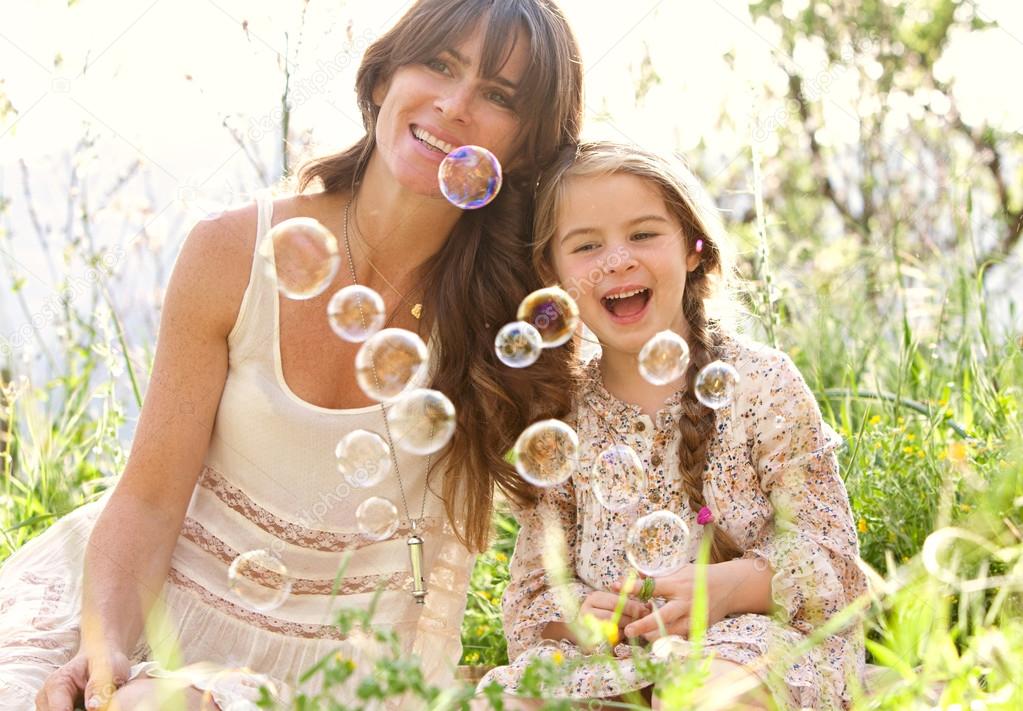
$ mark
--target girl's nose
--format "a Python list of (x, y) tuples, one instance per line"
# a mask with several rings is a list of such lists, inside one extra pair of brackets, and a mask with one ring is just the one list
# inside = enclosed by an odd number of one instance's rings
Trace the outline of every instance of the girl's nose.
[(603, 266), (605, 273), (609, 274), (620, 273), (625, 273), (634, 270), (638, 265), (637, 261), (630, 250), (625, 247), (620, 247), (615, 250), (606, 258)]

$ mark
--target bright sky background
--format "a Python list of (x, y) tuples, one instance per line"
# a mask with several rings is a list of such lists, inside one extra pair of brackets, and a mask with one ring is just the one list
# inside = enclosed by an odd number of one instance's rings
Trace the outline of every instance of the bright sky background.
[[(352, 87), (360, 50), (398, 17), (411, 2), (396, 0), (310, 1), (305, 34), (298, 48), (300, 0), (84, 0), (69, 9), (66, 1), (0, 0), (0, 82), (18, 114), (0, 125), (0, 187), (18, 197), (22, 192), (21, 159), (27, 164), (41, 223), (57, 230), (53, 241), (62, 244), (71, 154), (88, 127), (95, 144), (76, 159), (80, 183), (96, 213), (95, 238), (101, 245), (137, 242), (141, 224), (146, 247), (172, 256), (191, 223), (225, 203), (245, 201), (263, 184), (246, 155), (222, 124), (227, 121), (252, 142), (251, 150), (273, 170), (280, 154), (275, 112), (284, 82), (278, 58), (287, 48), (296, 71), (291, 80), (297, 103), (293, 115), (294, 138), (307, 135), (312, 153), (336, 150), (362, 135)], [(784, 94), (785, 78), (772, 54), (778, 44), (769, 23), (753, 24), (745, 0), (561, 0), (582, 45), (587, 91), (587, 136), (632, 140), (658, 150), (690, 150), (701, 141), (722, 164), (748, 159), (752, 87)], [(981, 16), (999, 21), (1002, 27), (955, 37), (938, 68), (943, 78), (951, 81), (967, 120), (984, 118), (1009, 131), (1023, 129), (1023, 94), (1005, 80), (1023, 61), (1023, 4), (1017, 0), (978, 0)], [(824, 102), (825, 126), (817, 138), (826, 145), (856, 140), (856, 72), (830, 70)], [(23, 205), (16, 201), (5, 225), (22, 246), (14, 257), (38, 297), (52, 283)], [(826, 70), (822, 45), (810, 41), (797, 48), (795, 63), (809, 75)], [(637, 104), (635, 88), (646, 54), (662, 80)], [(142, 171), (111, 202), (104, 197), (134, 160), (143, 160)], [(908, 115), (921, 110), (922, 96), (896, 96)], [(793, 18), (810, 0), (785, 0), (784, 13)], [(149, 274), (148, 290), (165, 281), (166, 274)], [(758, 105), (760, 121), (781, 107)], [(769, 134), (762, 147), (768, 155), (778, 147)], [(357, 46), (349, 57), (348, 23)], [(0, 304), (0, 319), (8, 320), (10, 305)], [(735, 55), (734, 67), (725, 60), (726, 52)], [(732, 128), (719, 125), (724, 113)]]

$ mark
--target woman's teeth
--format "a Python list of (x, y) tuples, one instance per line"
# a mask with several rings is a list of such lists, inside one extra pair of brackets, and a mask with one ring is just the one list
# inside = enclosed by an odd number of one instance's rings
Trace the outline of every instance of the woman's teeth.
[(425, 130), (419, 127), (415, 127), (412, 131), (414, 137), (429, 148), (445, 155), (453, 151), (455, 147), (448, 143), (434, 136)]

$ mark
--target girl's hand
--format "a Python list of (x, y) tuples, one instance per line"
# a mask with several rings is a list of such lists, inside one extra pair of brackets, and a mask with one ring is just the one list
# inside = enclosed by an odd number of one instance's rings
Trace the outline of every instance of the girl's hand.
[[(690, 631), (690, 619), (695, 583), (696, 565), (688, 564), (672, 575), (654, 579), (653, 596), (665, 599), (666, 603), (644, 617), (624, 626), (625, 638), (643, 638), (650, 642), (664, 635), (680, 635), (688, 638)], [(734, 574), (741, 569), (728, 564), (730, 563), (709, 565), (707, 569), (707, 589), (708, 627), (719, 621), (735, 611), (733, 605), (734, 593), (741, 580)], [(636, 581), (627, 592), (637, 595), (643, 581)], [(620, 591), (627, 582), (623, 579), (612, 586), (613, 590)], [(659, 618), (664, 627), (663, 634), (658, 624)]]
[[(584, 600), (579, 611), (579, 619), (589, 614), (600, 620), (611, 620), (619, 603), (619, 592), (593, 591)], [(620, 628), (632, 623), (648, 615), (651, 611), (651, 606), (634, 599), (630, 598), (625, 601), (621, 616), (618, 622)]]

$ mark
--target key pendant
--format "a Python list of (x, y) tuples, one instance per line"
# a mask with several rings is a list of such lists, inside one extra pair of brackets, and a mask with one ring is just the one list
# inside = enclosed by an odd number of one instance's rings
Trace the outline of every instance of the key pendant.
[(409, 551), (412, 573), (412, 579), (413, 585), (412, 594), (417, 604), (425, 604), (425, 598), (427, 594), (423, 572), (423, 560), (422, 556), (423, 540), (414, 530), (407, 540)]

